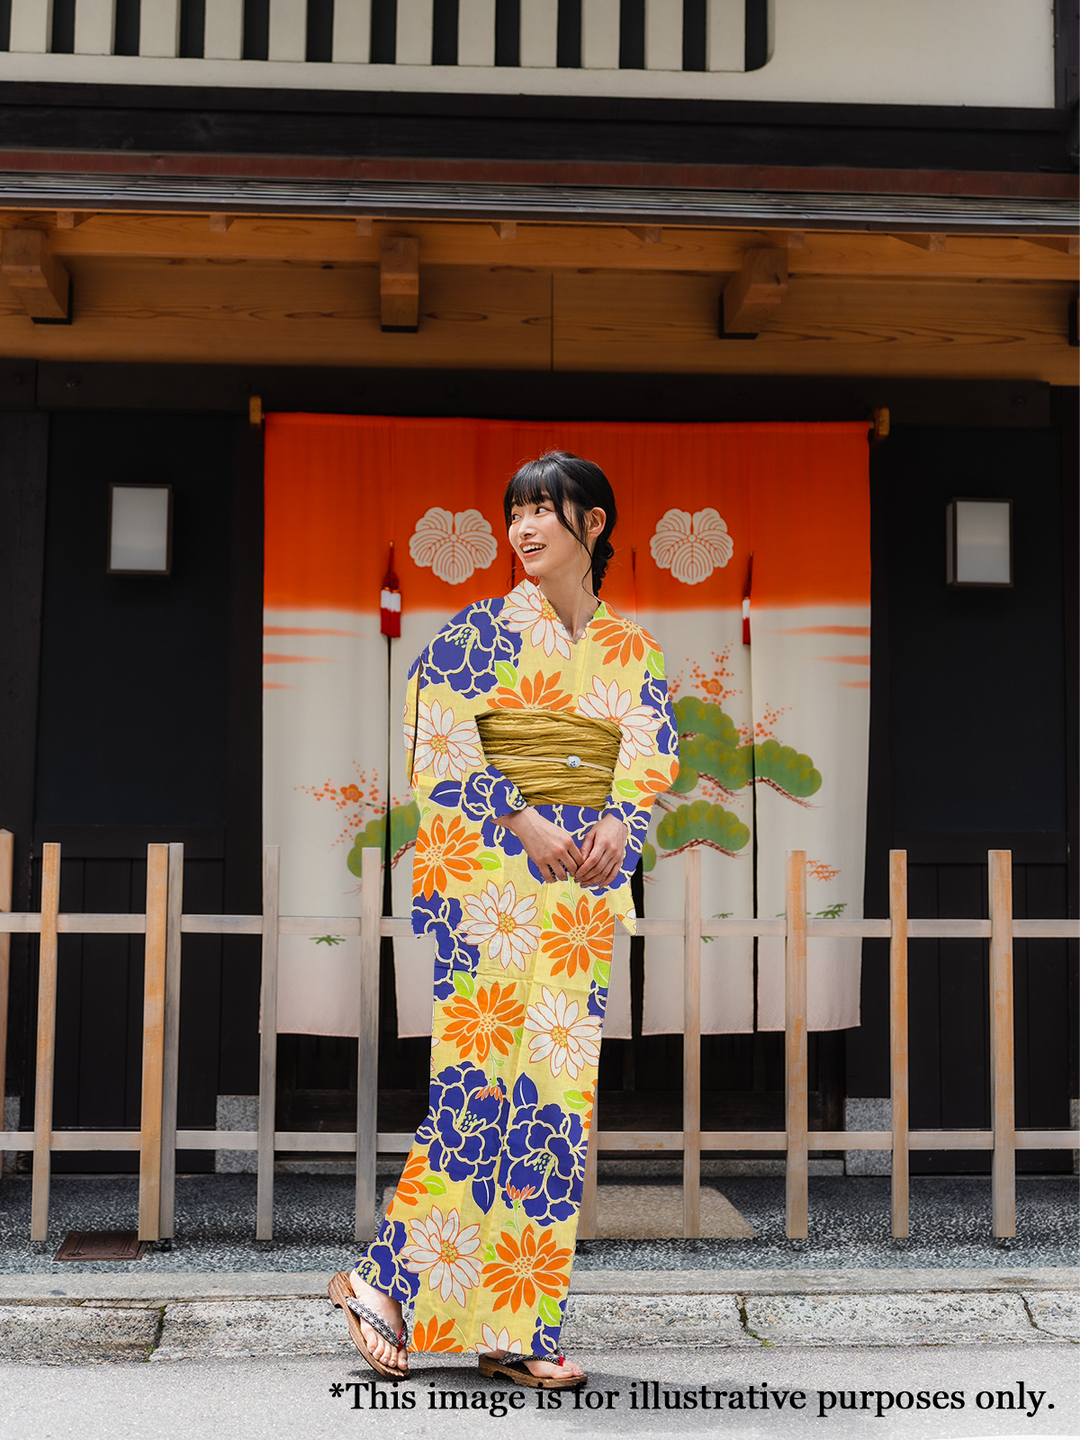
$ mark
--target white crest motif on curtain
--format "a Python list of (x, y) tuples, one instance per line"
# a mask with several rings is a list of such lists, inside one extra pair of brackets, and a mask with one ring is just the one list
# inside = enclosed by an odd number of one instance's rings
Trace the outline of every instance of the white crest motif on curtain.
[(454, 513), (438, 507), (431, 507), (419, 520), (409, 543), (410, 554), (417, 565), (432, 568), (436, 577), (450, 584), (462, 584), (478, 569), (487, 569), (495, 559), (498, 546), (489, 523), (476, 508)]
[(712, 507), (691, 513), (678, 509), (668, 509), (660, 520), (650, 542), (651, 554), (659, 567), (669, 569), (676, 579), (688, 585), (703, 583), (715, 569), (725, 567), (733, 554), (734, 545), (725, 522)]

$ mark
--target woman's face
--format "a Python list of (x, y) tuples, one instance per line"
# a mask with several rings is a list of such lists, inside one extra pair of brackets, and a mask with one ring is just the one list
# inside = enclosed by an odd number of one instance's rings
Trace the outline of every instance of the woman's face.
[[(574, 533), (563, 525), (552, 503), (545, 495), (537, 501), (513, 506), (511, 513), (508, 537), (528, 576), (534, 580), (549, 579), (569, 574), (579, 581), (588, 567), (588, 561), (581, 542)], [(606, 518), (603, 511), (598, 508), (586, 513), (585, 544), (590, 553), (596, 538), (601, 532)], [(568, 522), (573, 523), (573, 512), (567, 509)]]

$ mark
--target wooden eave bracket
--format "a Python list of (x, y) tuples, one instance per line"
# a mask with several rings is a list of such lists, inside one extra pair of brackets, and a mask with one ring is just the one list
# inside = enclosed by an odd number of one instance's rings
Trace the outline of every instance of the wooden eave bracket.
[(380, 277), (380, 306), (381, 328), (384, 333), (415, 333), (419, 327), (419, 239), (411, 236), (383, 236), (381, 248)]
[(492, 224), (494, 230), (500, 240), (509, 241), (517, 238), (517, 221), (494, 221)]
[(236, 218), (235, 216), (224, 213), (211, 213), (208, 218), (210, 233), (225, 233), (230, 229)]
[(1023, 237), (1030, 243), (1040, 247), (1049, 249), (1072, 256), (1080, 255), (1080, 235), (1038, 236), (1027, 235)]
[(930, 252), (945, 252), (947, 247), (947, 238), (945, 234), (939, 233), (896, 232), (893, 237)]
[(56, 228), (62, 230), (74, 230), (92, 218), (94, 211), (57, 210), (56, 215)]
[(768, 323), (786, 296), (788, 280), (787, 249), (771, 248), (747, 250), (740, 270), (730, 278), (721, 296), (719, 333), (721, 339), (755, 339), (762, 326)]
[(625, 228), (643, 244), (658, 244), (662, 242), (663, 231), (661, 226), (629, 226)]
[(47, 233), (39, 230), (10, 228), (4, 230), (0, 244), (0, 268), (8, 284), (35, 324), (69, 324), (71, 320), (71, 285), (69, 273), (61, 262), (50, 252)]

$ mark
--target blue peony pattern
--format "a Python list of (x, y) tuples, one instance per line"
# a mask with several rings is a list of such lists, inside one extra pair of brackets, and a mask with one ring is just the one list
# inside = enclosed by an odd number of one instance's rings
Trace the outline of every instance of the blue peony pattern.
[(426, 684), (442, 682), (467, 699), (485, 694), (499, 684), (495, 668), (498, 662), (515, 663), (521, 650), (521, 637), (496, 623), (504, 604), (503, 598), (486, 600), (466, 607), (433, 640), (424, 658), (424, 679)]
[(578, 1112), (567, 1112), (557, 1102), (540, 1106), (537, 1087), (529, 1075), (522, 1075), (515, 1084), (509, 1129), (499, 1168), (499, 1184), (508, 1204), (513, 1206), (515, 1192), (526, 1215), (541, 1224), (548, 1225), (568, 1218), (579, 1207), (584, 1180), (586, 1134)]

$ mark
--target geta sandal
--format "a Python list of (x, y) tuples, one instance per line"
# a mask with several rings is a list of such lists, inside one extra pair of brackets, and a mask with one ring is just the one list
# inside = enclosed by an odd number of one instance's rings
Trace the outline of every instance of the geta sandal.
[(556, 1357), (542, 1356), (528, 1356), (511, 1354), (499, 1359), (489, 1355), (480, 1355), (478, 1365), (480, 1374), (488, 1378), (508, 1378), (516, 1384), (530, 1388), (550, 1390), (578, 1387), (587, 1384), (587, 1375), (561, 1377), (542, 1377), (534, 1375), (526, 1366), (529, 1360), (541, 1360), (561, 1366), (565, 1363), (565, 1356), (560, 1354)]
[(328, 1293), (335, 1307), (345, 1311), (350, 1337), (358, 1351), (377, 1374), (390, 1379), (400, 1379), (409, 1377), (408, 1367), (401, 1369), (385, 1364), (374, 1357), (364, 1339), (360, 1323), (361, 1319), (388, 1343), (398, 1349), (406, 1348), (408, 1340), (408, 1327), (403, 1323), (400, 1333), (396, 1335), (385, 1321), (356, 1298), (347, 1274), (339, 1271), (329, 1282)]

